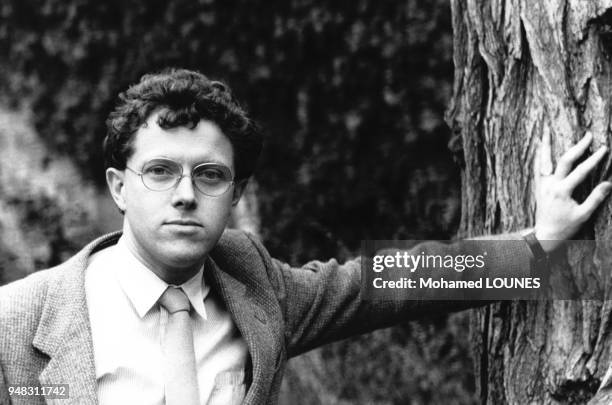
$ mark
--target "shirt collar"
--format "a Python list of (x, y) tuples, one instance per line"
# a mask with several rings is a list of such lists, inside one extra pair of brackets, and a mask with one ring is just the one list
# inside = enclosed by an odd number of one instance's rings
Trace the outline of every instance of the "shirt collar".
[[(136, 311), (141, 318), (145, 316), (157, 302), (169, 285), (161, 279), (135, 256), (128, 247), (123, 237), (118, 240), (116, 247), (116, 252), (120, 265), (115, 267), (115, 274), (122, 289), (134, 307)], [(206, 284), (203, 275), (203, 266), (194, 276), (179, 286), (183, 289), (196, 313), (206, 320), (207, 316), (204, 304), (204, 300), (207, 296), (211, 288)]]
[(204, 304), (204, 300), (207, 296), (210, 290), (210, 286), (207, 285), (203, 276), (204, 271), (204, 267), (202, 266), (196, 275), (181, 285), (180, 286), (189, 299), (193, 308), (205, 321), (207, 318), (206, 310)]

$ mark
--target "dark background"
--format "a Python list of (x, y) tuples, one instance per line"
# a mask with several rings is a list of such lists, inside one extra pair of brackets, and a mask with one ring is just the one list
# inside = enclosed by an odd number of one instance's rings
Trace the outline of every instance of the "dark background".
[[(191, 68), (227, 82), (267, 133), (264, 155), (255, 176), (262, 237), (272, 255), (296, 265), (312, 259), (347, 258), (357, 254), (363, 239), (452, 239), (459, 219), (459, 171), (447, 146), (450, 134), (442, 116), (452, 91), (452, 36), (448, 1), (385, 0), (322, 2), (309, 1), (219, 0), (116, 0), (97, 2), (89, 0), (4, 0), (0, 6), (0, 84), (2, 109), (0, 142), (18, 142), (22, 133), (31, 132), (39, 142), (35, 162), (25, 178), (54, 184), (54, 162), (66, 162), (79, 174), (79, 183), (104, 195), (101, 142), (105, 134), (104, 121), (118, 93), (145, 73), (170, 66)], [(325, 347), (295, 361), (287, 375), (282, 402), (294, 404), (331, 403), (395, 404), (474, 403), (472, 367), (469, 358), (465, 315), (432, 319), (423, 313), (425, 319)], [(2, 194), (0, 284), (61, 261), (109, 226), (83, 208), (80, 219), (65, 220), (74, 190), (47, 191), (32, 186), (15, 192), (10, 161), (35, 159), (5, 148), (0, 186)], [(37, 253), (31, 260), (22, 256)]]

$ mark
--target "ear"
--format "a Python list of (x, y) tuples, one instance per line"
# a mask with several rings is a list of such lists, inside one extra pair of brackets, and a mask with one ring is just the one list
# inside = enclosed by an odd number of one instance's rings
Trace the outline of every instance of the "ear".
[(119, 170), (115, 168), (108, 168), (106, 171), (106, 179), (108, 187), (112, 197), (120, 211), (124, 214), (126, 207), (124, 192), (124, 171)]
[(243, 179), (238, 182), (234, 185), (233, 192), (232, 202), (232, 206), (236, 206), (238, 203), (248, 183), (248, 179)]

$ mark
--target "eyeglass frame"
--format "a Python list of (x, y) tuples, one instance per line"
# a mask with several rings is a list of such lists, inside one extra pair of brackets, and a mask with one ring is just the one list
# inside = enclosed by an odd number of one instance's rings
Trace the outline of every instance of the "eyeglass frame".
[[(143, 164), (143, 169), (149, 163), (157, 160), (170, 162), (177, 165), (180, 169), (180, 176), (176, 180), (174, 184), (167, 188), (160, 190), (153, 189), (148, 186), (147, 185), (143, 177), (145, 173), (131, 168), (126, 164), (125, 167), (127, 169), (140, 177), (143, 184), (147, 189), (156, 192), (162, 192), (177, 188), (183, 178), (187, 177), (191, 178), (191, 183), (195, 190), (209, 197), (219, 197), (225, 194), (236, 184), (234, 175), (229, 167), (222, 164), (211, 162), (207, 162), (201, 163), (192, 168), (189, 175), (183, 173), (183, 166), (174, 160), (162, 158), (155, 159), (151, 159)], [(208, 194), (204, 192), (197, 186), (193, 177), (193, 172), (197, 169), (206, 165), (210, 165), (223, 166), (227, 168), (232, 176), (231, 180), (228, 184), (227, 189), (222, 193), (215, 195)]]

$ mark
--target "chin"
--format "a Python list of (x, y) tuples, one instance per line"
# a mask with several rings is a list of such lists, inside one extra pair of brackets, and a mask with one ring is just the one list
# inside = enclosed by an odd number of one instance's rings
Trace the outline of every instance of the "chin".
[(196, 243), (179, 243), (175, 242), (170, 246), (166, 247), (163, 251), (166, 258), (166, 262), (171, 263), (175, 267), (188, 267), (199, 263), (203, 263), (210, 249), (208, 248), (206, 243), (202, 242)]
[(194, 266), (199, 266), (203, 264), (207, 255), (198, 256), (194, 255), (173, 255), (171, 256), (167, 255), (165, 261), (170, 268), (180, 269), (185, 268), (185, 269), (190, 268)]

